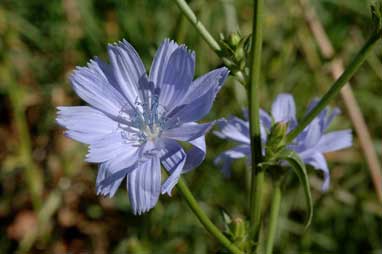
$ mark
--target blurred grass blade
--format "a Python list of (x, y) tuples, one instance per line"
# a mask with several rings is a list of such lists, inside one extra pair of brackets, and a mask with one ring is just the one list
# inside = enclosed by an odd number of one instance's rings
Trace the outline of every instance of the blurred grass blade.
[(18, 132), (19, 140), (19, 155), (20, 161), (24, 170), (24, 178), (26, 182), (30, 192), (32, 200), (33, 205), (36, 210), (40, 208), (42, 203), (43, 183), (43, 176), (41, 171), (33, 160), (32, 156), (31, 139), (27, 124), (25, 117), (25, 110), (23, 102), (24, 98), (23, 91), (19, 85), (11, 78), (10, 71), (3, 71), (2, 79), (7, 83), (6, 90), (10, 99), (13, 111), (15, 124)]

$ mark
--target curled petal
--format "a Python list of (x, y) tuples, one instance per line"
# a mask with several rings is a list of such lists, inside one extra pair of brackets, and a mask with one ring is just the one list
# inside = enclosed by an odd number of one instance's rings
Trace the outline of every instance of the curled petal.
[(161, 161), (163, 165), (170, 175), (163, 184), (161, 190), (162, 194), (166, 194), (171, 195), (171, 191), (178, 181), (183, 169), (187, 156), (183, 149), (176, 141), (170, 140), (165, 141), (164, 153), (162, 157), (161, 156)]
[(110, 170), (110, 166), (105, 163), (100, 163), (98, 173), (96, 181), (97, 194), (112, 197), (114, 196), (123, 179), (127, 176), (126, 175), (136, 168), (136, 165), (118, 171), (113, 173)]
[(192, 148), (186, 153), (187, 155), (186, 161), (183, 169), (182, 173), (186, 173), (197, 167), (202, 163), (205, 158), (206, 154), (206, 149), (205, 136), (201, 136), (201, 137), (195, 139), (188, 142), (192, 145)]

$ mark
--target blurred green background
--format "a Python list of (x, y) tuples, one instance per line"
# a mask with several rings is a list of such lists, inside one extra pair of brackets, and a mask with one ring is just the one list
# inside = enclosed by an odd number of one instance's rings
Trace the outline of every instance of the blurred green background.
[[(169, 0), (50, 0), (0, 0), (0, 139), (2, 143), (0, 147), (0, 253), (94, 253), (99, 254), (140, 253), (215, 253), (222, 251), (216, 242), (202, 227), (175, 190), (172, 197), (162, 196), (157, 206), (147, 214), (135, 216), (131, 213), (125, 188), (120, 188), (113, 199), (98, 197), (95, 192), (96, 166), (82, 162), (87, 148), (64, 137), (63, 132), (55, 123), (55, 107), (61, 105), (78, 105), (82, 103), (72, 90), (66, 78), (77, 65), (83, 65), (95, 55), (107, 59), (106, 44), (125, 38), (136, 48), (148, 68), (156, 49), (163, 39), (169, 37), (187, 45), (197, 53), (197, 76), (223, 64), (181, 15), (174, 2)], [(355, 139), (353, 148), (328, 155), (332, 179), (331, 187), (328, 193), (320, 193), (321, 176), (318, 171), (310, 170), (316, 214), (308, 231), (303, 230), (305, 211), (303, 195), (296, 179), (291, 179), (282, 202), (280, 233), (277, 234), (276, 253), (382, 253), (382, 206), (378, 203), (367, 166)], [(284, 1), (266, 0), (265, 35), (261, 98), (262, 108), (269, 109), (273, 99), (279, 92), (289, 92), (295, 95), (300, 117), (312, 98), (322, 95), (330, 83), (329, 62), (322, 57), (305, 19), (303, 11), (297, 0)], [(204, 164), (185, 177), (204, 210), (222, 229), (224, 224), (219, 212), (223, 207), (234, 217), (244, 217), (247, 211), (248, 174), (244, 161), (235, 162), (233, 176), (226, 180), (212, 162), (217, 154), (233, 145), (216, 138), (211, 134), (207, 137), (208, 155)], [(367, 0), (316, 0), (311, 1), (333, 44), (337, 55), (347, 63), (360, 47), (370, 31)], [(378, 154), (381, 159), (382, 119), (381, 90), (382, 66), (381, 42), (352, 81), (354, 90), (370, 129)], [(191, 6), (215, 38), (239, 29), (244, 36), (251, 32), (252, 2), (248, 0), (192, 0)], [(207, 120), (240, 113), (246, 104), (245, 91), (231, 76), (221, 91)], [(352, 128), (345, 113), (332, 124), (332, 129)], [(333, 105), (343, 107), (339, 98)]]

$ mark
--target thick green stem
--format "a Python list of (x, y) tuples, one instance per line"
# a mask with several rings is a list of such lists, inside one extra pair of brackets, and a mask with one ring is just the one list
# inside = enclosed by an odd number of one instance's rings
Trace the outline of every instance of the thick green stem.
[(206, 229), (209, 232), (226, 248), (232, 253), (237, 254), (242, 254), (243, 252), (228, 239), (222, 233), (212, 222), (204, 212), (198, 204), (191, 192), (181, 177), (177, 185), (178, 188), (182, 193), (188, 205), (191, 209), (195, 215)]
[(367, 56), (380, 37), (378, 34), (373, 34), (365, 43), (364, 45), (343, 73), (335, 82), (328, 91), (322, 98), (316, 106), (311, 110), (309, 114), (305, 116), (297, 127), (288, 134), (287, 139), (287, 143), (291, 143), (305, 128), (329, 103), (340, 91), (342, 87), (346, 84), (360, 67), (366, 59)]
[(279, 213), (281, 201), (281, 192), (280, 183), (276, 183), (274, 190), (271, 208), (270, 222), (269, 225), (267, 240), (266, 247), (266, 254), (272, 254), (273, 250), (275, 236), (277, 229), (278, 221), (279, 217)]
[(261, 207), (264, 173), (258, 165), (262, 160), (262, 148), (260, 130), (259, 103), (259, 87), (261, 67), (262, 35), (263, 7), (263, 0), (254, 0), (253, 28), (252, 35), (252, 46), (250, 62), (250, 72), (248, 88), (249, 115), (250, 127), (252, 168), (250, 202), (250, 214), (251, 238), (256, 242), (258, 232), (261, 220)]
[(185, 0), (175, 0), (179, 8), (182, 12), (192, 24), (195, 28), (200, 34), (209, 46), (217, 53), (221, 51), (221, 48), (218, 43), (199, 20), (194, 13)]

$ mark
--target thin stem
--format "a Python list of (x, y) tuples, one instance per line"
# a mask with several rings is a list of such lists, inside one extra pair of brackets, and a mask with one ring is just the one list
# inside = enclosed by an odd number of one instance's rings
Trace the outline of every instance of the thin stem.
[[(190, 22), (199, 33), (209, 46), (217, 55), (217, 56), (221, 56), (222, 49), (217, 41), (216, 41), (205, 27), (201, 21), (197, 18), (195, 14), (189, 6), (184, 0), (174, 0), (178, 6), (182, 13)], [(242, 85), (246, 84), (246, 79), (245, 74), (241, 71), (235, 71), (231, 73), (233, 74)]]
[(252, 48), (250, 61), (250, 69), (248, 98), (249, 106), (250, 135), (251, 139), (252, 163), (251, 189), (250, 198), (250, 211), (251, 239), (256, 240), (261, 218), (261, 205), (264, 174), (258, 165), (262, 160), (262, 152), (260, 130), (259, 103), (259, 88), (261, 65), (262, 37), (263, 7), (263, 0), (254, 0), (253, 28), (252, 35)]
[(179, 8), (182, 12), (192, 24), (195, 28), (200, 34), (209, 46), (217, 53), (221, 52), (221, 48), (218, 43), (212, 36), (205, 27), (199, 20), (194, 13), (185, 0), (175, 0)]
[[(368, 127), (358, 102), (350, 85), (348, 82), (341, 91), (342, 98), (349, 117), (352, 122), (354, 128), (357, 135), (361, 150), (366, 160), (373, 182), (376, 194), (380, 202), (382, 203), (382, 168)], [(312, 5), (311, 5), (309, 0), (300, 0), (300, 4), (302, 8), (307, 25), (308, 24), (313, 36), (317, 43), (323, 57), (327, 60), (332, 59), (335, 55), (335, 51), (333, 46), (321, 21)], [(330, 67), (332, 75), (334, 79), (338, 78), (344, 70), (342, 59), (338, 57), (333, 59)], [(368, 57), (367, 60), (378, 76), (382, 79), (381, 67), (377, 56), (373, 54)], [(373, 61), (376, 61), (378, 66), (376, 69)]]
[(243, 252), (228, 239), (224, 236), (221, 232), (212, 222), (204, 212), (198, 204), (191, 192), (181, 177), (177, 185), (178, 188), (182, 193), (188, 205), (191, 209), (195, 215), (206, 229), (209, 232), (226, 248), (232, 253), (237, 254), (242, 254)]
[(271, 254), (273, 251), (274, 241), (277, 227), (278, 223), (280, 206), (281, 202), (281, 191), (280, 184), (278, 181), (275, 186), (273, 196), (271, 208), (270, 222), (269, 225), (267, 240), (266, 247), (266, 254)]
[(346, 84), (360, 67), (366, 59), (367, 55), (372, 49), (380, 37), (375, 33), (366, 41), (364, 45), (343, 73), (334, 83), (328, 91), (322, 98), (316, 106), (311, 110), (309, 114), (305, 116), (298, 126), (288, 134), (287, 139), (287, 143), (291, 143), (305, 128), (309, 124), (329, 103), (340, 91), (342, 87)]

